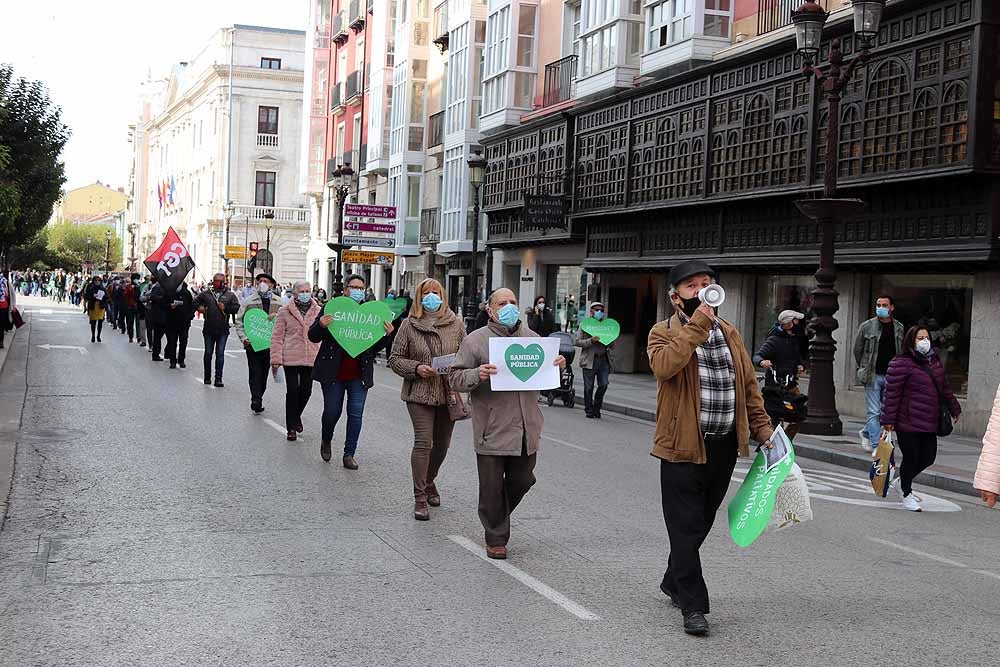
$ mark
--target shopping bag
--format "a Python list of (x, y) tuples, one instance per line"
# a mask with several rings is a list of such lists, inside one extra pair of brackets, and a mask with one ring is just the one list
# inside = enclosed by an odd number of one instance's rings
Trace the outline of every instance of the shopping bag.
[(20, 328), (25, 324), (23, 317), (20, 311), (16, 306), (10, 310), (10, 317), (11, 321), (15, 327)]
[(285, 373), (283, 367), (278, 367), (272, 370), (274, 384), (285, 384)]
[(759, 451), (743, 482), (732, 499), (727, 509), (731, 538), (739, 547), (748, 547), (765, 531), (768, 526), (776, 500), (776, 493), (793, 466), (795, 458), (794, 449), (789, 449), (789, 455), (782, 458), (779, 463), (769, 468), (764, 450)]
[(892, 481), (896, 475), (896, 469), (894, 457), (894, 444), (896, 440), (896, 433), (883, 430), (874, 456), (869, 475), (872, 487), (876, 495), (882, 498), (886, 497)]
[(790, 471), (776, 493), (775, 501), (768, 528), (770, 530), (778, 530), (813, 519), (808, 487), (802, 471), (797, 463), (793, 463)]

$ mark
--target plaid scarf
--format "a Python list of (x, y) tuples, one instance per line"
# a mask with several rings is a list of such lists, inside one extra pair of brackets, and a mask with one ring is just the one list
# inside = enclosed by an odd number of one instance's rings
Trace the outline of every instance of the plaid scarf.
[[(699, 371), (701, 405), (700, 420), (700, 428), (703, 435), (723, 435), (732, 431), (735, 424), (735, 375), (733, 357), (717, 320), (711, 328), (708, 340), (696, 349)], [(683, 312), (678, 314), (683, 324), (690, 321)]]
[(2, 275), (0, 275), (0, 302), (4, 302), (8, 300), (7, 292), (8, 290), (8, 284), (6, 278)]

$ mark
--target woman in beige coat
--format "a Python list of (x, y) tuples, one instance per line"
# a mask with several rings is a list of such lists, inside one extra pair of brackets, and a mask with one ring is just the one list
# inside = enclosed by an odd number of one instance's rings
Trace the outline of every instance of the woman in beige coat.
[(974, 487), (980, 491), (982, 499), (992, 508), (996, 505), (1000, 491), (1000, 387), (998, 389), (989, 422), (983, 440), (983, 448), (974, 479)]
[(447, 296), (441, 284), (435, 279), (425, 279), (417, 285), (409, 317), (403, 320), (394, 341), (389, 359), (389, 367), (403, 379), (401, 397), (406, 403), (414, 431), (414, 444), (411, 456), (414, 499), (414, 519), (423, 521), (430, 520), (429, 506), (439, 506), (441, 502), (435, 480), (450, 445), (453, 427), (447, 404), (447, 385), (445, 379), (432, 365), (433, 358), (456, 354), (466, 334), (462, 322), (447, 306)]

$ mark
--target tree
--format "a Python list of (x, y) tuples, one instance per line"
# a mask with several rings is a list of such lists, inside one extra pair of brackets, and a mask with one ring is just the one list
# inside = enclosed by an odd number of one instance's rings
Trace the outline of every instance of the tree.
[[(47, 227), (45, 231), (47, 242), (46, 260), (51, 265), (68, 270), (80, 270), (85, 261), (91, 261), (96, 269), (101, 271), (105, 270), (105, 255), (107, 248), (106, 232), (111, 228), (98, 223), (88, 224), (75, 224), (65, 220)], [(110, 251), (110, 262), (112, 270), (119, 270), (122, 262), (121, 241), (113, 232)], [(91, 238), (91, 244), (87, 245), (87, 238)]]
[(62, 121), (60, 108), (52, 104), (45, 86), (40, 82), (14, 77), (13, 66), (0, 63), (0, 256), (5, 256), (9, 249), (35, 241), (48, 221), (66, 179), (64, 166), (59, 157), (71, 133)]

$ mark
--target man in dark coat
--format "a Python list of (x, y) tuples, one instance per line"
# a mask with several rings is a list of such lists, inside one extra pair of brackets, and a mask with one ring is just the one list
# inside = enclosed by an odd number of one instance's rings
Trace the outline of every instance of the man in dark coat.
[(212, 384), (212, 360), (215, 355), (214, 370), (214, 387), (223, 387), (223, 372), (227, 340), (230, 333), (229, 318), (236, 315), (240, 308), (240, 304), (235, 294), (226, 286), (224, 273), (216, 273), (209, 287), (199, 293), (195, 299), (196, 310), (202, 313), (205, 321), (203, 333), (205, 345), (204, 360), (204, 384)]
[(169, 299), (158, 282), (157, 275), (153, 274), (151, 278), (153, 284), (151, 288), (145, 292), (147, 316), (146, 315), (147, 325), (151, 333), (150, 348), (153, 361), (162, 361), (161, 353), (164, 328), (166, 321), (166, 305)]
[(170, 360), (170, 368), (174, 370), (178, 365), (184, 369), (189, 330), (194, 313), (193, 298), (186, 284), (182, 281), (170, 299), (164, 302), (165, 308), (165, 329), (167, 340), (167, 345), (164, 357)]

